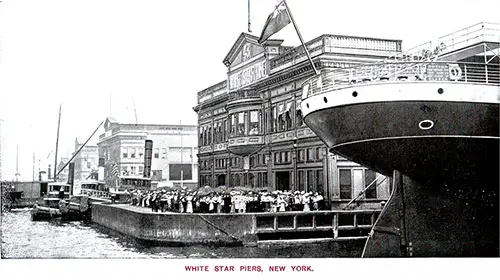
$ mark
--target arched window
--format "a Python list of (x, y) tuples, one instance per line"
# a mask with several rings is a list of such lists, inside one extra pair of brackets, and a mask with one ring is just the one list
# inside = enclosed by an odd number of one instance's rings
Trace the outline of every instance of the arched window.
[(202, 131), (203, 135), (203, 146), (207, 145), (207, 129), (204, 125), (204, 127), (202, 127), (203, 133)]
[(223, 142), (223, 135), (222, 122), (219, 122), (218, 125), (218, 140), (219, 144), (221, 142)]
[(303, 125), (303, 117), (302, 112), (299, 108), (296, 112), (296, 119), (297, 127), (302, 127)]
[(285, 114), (285, 120), (286, 126), (286, 130), (288, 130), (292, 129), (292, 124), (291, 111), (287, 111)]
[(278, 117), (278, 131), (283, 131), (285, 127), (285, 124), (283, 114), (280, 114)]

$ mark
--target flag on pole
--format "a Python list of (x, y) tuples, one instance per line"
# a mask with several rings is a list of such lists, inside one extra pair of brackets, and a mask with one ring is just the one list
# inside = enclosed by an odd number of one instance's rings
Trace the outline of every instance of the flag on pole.
[(119, 176), (119, 170), (117, 162), (116, 164), (115, 162), (112, 166), (112, 170), (111, 170), (113, 175), (115, 176)]
[(271, 36), (279, 31), (291, 22), (291, 20), (289, 16), (283, 1), (278, 4), (274, 12), (270, 14), (265, 24), (260, 37), (257, 43), (261, 44), (265, 41)]

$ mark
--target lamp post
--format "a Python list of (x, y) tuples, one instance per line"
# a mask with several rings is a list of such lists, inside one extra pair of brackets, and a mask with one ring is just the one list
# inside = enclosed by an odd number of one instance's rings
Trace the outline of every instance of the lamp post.
[(297, 190), (298, 189), (297, 184), (298, 184), (297, 179), (298, 175), (297, 177), (297, 139), (296, 134), (293, 139), (293, 154), (292, 152), (294, 170), (293, 173), (294, 173), (293, 180), (293, 191)]

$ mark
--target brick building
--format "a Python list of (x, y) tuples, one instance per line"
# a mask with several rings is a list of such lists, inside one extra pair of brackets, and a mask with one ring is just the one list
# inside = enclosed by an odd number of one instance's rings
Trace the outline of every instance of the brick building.
[[(116, 186), (118, 178), (144, 178), (144, 157), (146, 140), (152, 140), (153, 144), (152, 153), (151, 173), (150, 180), (153, 188), (160, 182), (179, 184), (182, 180), (182, 184), (197, 184), (198, 173), (197, 162), (197, 131), (195, 125), (169, 125), (147, 124), (123, 124), (110, 117), (106, 120), (104, 125), (105, 133), (99, 136), (98, 146), (99, 164), (104, 167), (104, 180), (107, 186)], [(118, 177), (112, 171), (115, 163), (119, 171)]]

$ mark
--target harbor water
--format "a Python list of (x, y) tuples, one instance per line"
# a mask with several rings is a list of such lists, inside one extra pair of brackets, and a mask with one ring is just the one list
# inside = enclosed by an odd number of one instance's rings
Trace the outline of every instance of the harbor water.
[(116, 259), (133, 258), (170, 258), (174, 259), (181, 258), (317, 258), (342, 257), (356, 257), (359, 253), (359, 246), (345, 246), (343, 250), (333, 250), (332, 244), (309, 244), (289, 246), (248, 247), (185, 246), (181, 247), (173, 247), (144, 244), (132, 238), (104, 228), (94, 224), (79, 221), (73, 222), (67, 222), (56, 219), (49, 221), (31, 221), (29, 209), (25, 208), (3, 213), (1, 217), (1, 257), (6, 259), (73, 258), (112, 258)]

